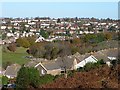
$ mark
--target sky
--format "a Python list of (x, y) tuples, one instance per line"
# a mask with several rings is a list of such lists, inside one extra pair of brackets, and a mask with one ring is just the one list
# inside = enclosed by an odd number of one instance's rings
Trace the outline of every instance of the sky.
[(68, 17), (72, 17), (89, 18), (93, 17), (98, 18), (105, 18), (118, 19), (118, 3), (116, 2), (6, 2), (2, 3), (2, 11), (1, 9), (2, 13), (2, 17), (11, 17), (15, 18), (19, 17), (23, 18), (27, 17), (31, 18), (32, 17), (46, 17), (57, 18)]

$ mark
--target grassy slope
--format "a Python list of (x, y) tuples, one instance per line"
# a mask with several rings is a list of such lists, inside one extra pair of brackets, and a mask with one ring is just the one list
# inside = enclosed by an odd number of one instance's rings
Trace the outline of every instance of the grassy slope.
[(21, 65), (29, 61), (29, 60), (24, 57), (29, 55), (26, 53), (26, 49), (21, 47), (18, 47), (16, 51), (14, 52), (9, 52), (11, 51), (6, 52), (2, 52), (2, 63), (4, 63), (8, 61), (12, 62), (13, 63), (17, 63)]

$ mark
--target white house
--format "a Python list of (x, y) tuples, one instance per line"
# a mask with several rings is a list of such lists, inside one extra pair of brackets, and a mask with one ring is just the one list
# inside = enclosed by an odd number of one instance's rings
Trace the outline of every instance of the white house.
[(37, 39), (36, 40), (35, 42), (40, 42), (44, 40), (45, 40), (45, 38), (41, 36)]
[(1, 26), (1, 29), (6, 29), (6, 26)]
[(76, 68), (84, 67), (86, 64), (86, 63), (91, 62), (96, 63), (98, 60), (92, 55), (90, 55), (90, 56), (86, 58), (77, 64), (76, 63)]
[(7, 37), (10, 37), (15, 35), (12, 33), (7, 33)]

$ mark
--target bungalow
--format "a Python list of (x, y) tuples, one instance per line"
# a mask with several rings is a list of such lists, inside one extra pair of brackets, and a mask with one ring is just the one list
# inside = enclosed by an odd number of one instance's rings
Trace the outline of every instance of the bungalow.
[(45, 61), (37, 63), (39, 62), (37, 61), (32, 61), (28, 62), (25, 66), (30, 67), (34, 67), (38, 69), (41, 76), (42, 75), (46, 74), (57, 75), (62, 73), (60, 72), (64, 72), (66, 70), (72, 70), (77, 68), (75, 68), (76, 62), (77, 61), (73, 58), (70, 58), (66, 56), (66, 57), (63, 58), (59, 57), (57, 59), (50, 61)]
[(20, 65), (16, 64), (12, 64), (11, 66), (7, 66), (6, 70), (4, 74), (4, 76), (8, 77), (9, 78), (13, 78), (17, 77), (17, 73), (21, 67)]
[(104, 54), (100, 51), (98, 51), (92, 54), (94, 56), (99, 60), (103, 60), (105, 64), (106, 63), (109, 67), (111, 64), (109, 58), (108, 59), (107, 55)]
[(97, 59), (92, 55), (91, 55), (89, 56), (77, 64), (76, 63), (76, 68), (84, 67), (87, 63), (91, 62), (95, 63), (99, 60)]
[(105, 55), (106, 55), (109, 60), (109, 61), (106, 62), (109, 63), (109, 67), (110, 66), (112, 61), (114, 60), (118, 60), (119, 49), (117, 48), (113, 48), (111, 49), (104, 50), (101, 52)]
[(101, 59), (109, 66), (111, 66), (111, 63), (113, 60), (117, 60), (118, 58), (118, 51), (120, 51), (116, 48), (111, 48), (113, 49), (107, 49), (99, 51), (96, 52), (91, 55), (95, 56), (98, 60), (102, 60)]

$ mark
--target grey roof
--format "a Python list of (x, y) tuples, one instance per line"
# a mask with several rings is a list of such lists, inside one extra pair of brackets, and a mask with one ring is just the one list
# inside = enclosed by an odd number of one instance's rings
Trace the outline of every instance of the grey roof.
[(59, 57), (55, 60), (57, 61), (45, 62), (47, 63), (42, 63), (47, 70), (60, 69), (64, 69), (66, 67), (68, 69), (70, 69), (72, 67), (74, 59), (74, 57), (70, 57), (66, 56), (65, 57), (61, 58), (63, 57)]
[(60, 68), (59, 64), (53, 61), (54, 62), (46, 63), (42, 63), (42, 64), (47, 70), (60, 69)]
[(76, 53), (73, 55), (71, 56), (76, 58), (78, 63), (83, 60), (86, 58), (84, 57), (88, 57), (88, 54), (84, 55), (82, 55), (77, 52), (78, 53)]
[(87, 53), (83, 55), (84, 57), (84, 59), (88, 58), (91, 54), (92, 53)]
[(33, 67), (38, 63), (34, 61), (31, 61), (27, 63), (24, 65), (27, 67)]
[(110, 57), (114, 57), (118, 58), (119, 49), (117, 49), (111, 48), (113, 49), (102, 50), (101, 52), (106, 55)]
[(74, 57), (70, 57), (64, 56), (66, 57), (61, 58), (56, 61), (56, 63), (58, 63), (60, 67), (65, 68), (65, 66), (68, 70), (69, 69), (72, 67), (74, 59)]
[(96, 51), (98, 52), (93, 53), (93, 56), (97, 58), (99, 60), (103, 59), (104, 63), (105, 62), (109, 60), (107, 56), (107, 55), (104, 54), (100, 51)]
[(17, 75), (17, 73), (21, 67), (20, 65), (16, 64), (12, 64), (12, 65), (7, 67), (5, 73), (5, 75), (10, 75), (8, 76), (16, 77)]
[(29, 67), (36, 67), (34, 66), (41, 62), (47, 62), (47, 60), (42, 58), (38, 58), (40, 59), (36, 59), (29, 62), (24, 65), (24, 66)]

